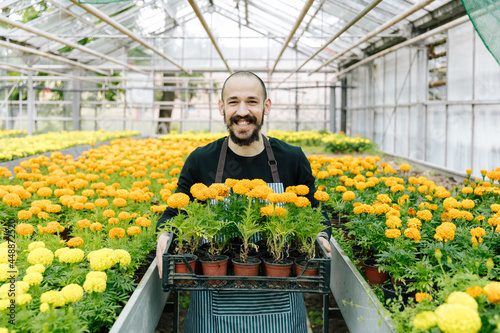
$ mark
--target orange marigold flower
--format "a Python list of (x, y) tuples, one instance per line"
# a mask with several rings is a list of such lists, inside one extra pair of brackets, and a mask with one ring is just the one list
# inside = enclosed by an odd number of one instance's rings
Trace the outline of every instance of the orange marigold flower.
[(88, 219), (82, 219), (77, 222), (79, 228), (82, 229), (86, 228), (86, 227), (90, 226), (91, 223), (90, 222)]
[(296, 206), (299, 207), (306, 207), (310, 205), (310, 202), (308, 198), (306, 197), (298, 197), (295, 203)]
[(148, 219), (144, 217), (138, 217), (135, 222), (138, 225), (144, 227), (149, 227), (151, 225), (151, 221)]
[(131, 235), (129, 236), (139, 235), (142, 231), (140, 227), (134, 226), (132, 226), (127, 229), (127, 234)]
[(404, 235), (409, 238), (414, 240), (416, 243), (420, 242), (421, 238), (420, 231), (416, 228), (408, 228), (404, 231)]
[(180, 193), (175, 193), (168, 198), (167, 202), (168, 206), (175, 209), (175, 208), (179, 209), (183, 208), (189, 204), (189, 200), (190, 200), (189, 196), (186, 194), (182, 193), (178, 192)]
[(411, 167), (409, 164), (405, 163), (404, 163), (400, 165), (399, 164), (399, 169), (402, 171), (407, 172), (405, 171), (410, 171)]
[(355, 199), (355, 193), (352, 191), (347, 191), (343, 193), (342, 197), (344, 201), (351, 201)]
[(47, 187), (43, 187), (37, 190), (37, 195), (40, 197), (49, 197), (51, 196), (53, 192), (51, 188)]
[(30, 207), (29, 210), (33, 215), (36, 215), (42, 211), (40, 207)]
[(38, 219), (39, 218), (42, 219), (47, 219), (49, 218), (49, 214), (47, 212), (43, 212), (43, 211), (37, 214)]
[(473, 200), (468, 199), (464, 199), (462, 202), (462, 207), (465, 209), (471, 209), (475, 207), (475, 204)]
[(483, 288), (482, 288), (479, 286), (474, 286), (466, 289), (466, 293), (475, 298), (480, 296), (483, 292)]
[(20, 223), (22, 224), (17, 225), (15, 229), (16, 233), (20, 235), (20, 236), (24, 236), (31, 235), (34, 231), (33, 225), (25, 223)]
[(453, 240), (454, 238), (456, 227), (453, 223), (447, 222), (443, 222), (441, 225), (436, 228), (436, 232), (434, 236), (434, 238), (438, 240), (439, 241), (443, 241), (443, 239), (446, 243), (448, 240)]
[(387, 229), (385, 232), (385, 236), (388, 238), (394, 239), (395, 238), (399, 238), (401, 235), (401, 231), (398, 229)]
[(225, 185), (230, 188), (231, 188), (238, 183), (238, 180), (229, 178), (227, 178), (225, 182)]
[(79, 237), (74, 237), (70, 239), (69, 239), (67, 243), (68, 246), (71, 247), (77, 247), (83, 245), (84, 243), (83, 239)]
[(89, 229), (92, 231), (100, 231), (102, 228), (103, 227), (101, 223), (97, 222), (90, 224)]
[(74, 202), (71, 206), (72, 208), (76, 210), (81, 210), (85, 208), (83, 207), (85, 207), (83, 203), (79, 202)]
[(239, 183), (232, 187), (233, 192), (237, 194), (244, 195), (249, 191), (249, 188), (248, 188), (243, 185)]
[(21, 210), (17, 212), (18, 219), (22, 220), (26, 220), (31, 218), (32, 216), (33, 215), (31, 211), (27, 210)]
[(483, 293), (487, 296), (490, 302), (496, 304), (496, 303), (500, 303), (500, 282), (491, 282), (486, 285), (483, 289)]
[(304, 196), (308, 194), (309, 192), (309, 187), (305, 185), (297, 185), (295, 188), (295, 193), (298, 195)]
[(103, 216), (108, 218), (116, 216), (115, 215), (115, 211), (110, 209), (106, 209), (108, 210), (104, 210), (102, 214)]
[(268, 193), (266, 200), (271, 203), (277, 203), (281, 202), (281, 195), (280, 197), (279, 193), (270, 193), (269, 195)]
[(274, 204), (271, 204), (264, 207), (261, 207), (260, 212), (261, 216), (272, 216), (274, 212)]
[(490, 207), (490, 208), (492, 211), (497, 213), (500, 212), (500, 204), (492, 204)]
[(343, 186), (339, 185), (338, 185), (335, 189), (335, 191), (340, 192), (344, 192), (348, 190)]
[(321, 186), (318, 186), (317, 190), (322, 191), (323, 191), (327, 188), (323, 185), (319, 185)]
[(224, 184), (213, 184), (208, 188), (212, 188), (216, 190), (218, 194), (218, 196), (224, 197), (228, 196), (229, 192), (229, 187)]
[(295, 193), (291, 192), (284, 192), (279, 194), (281, 202), (288, 203), (295, 203), (297, 199), (297, 195)]
[(95, 192), (91, 189), (87, 189), (82, 191), (82, 196), (89, 197), (90, 197), (94, 196)]
[(329, 199), (329, 195), (328, 193), (324, 191), (319, 191), (319, 190), (314, 193), (314, 198), (318, 200), (319, 201), (327, 201)]
[(131, 218), (131, 214), (128, 212), (127, 212), (123, 211), (125, 212), (121, 212), (118, 214), (118, 218), (121, 220), (127, 220)]
[(413, 228), (420, 229), (422, 225), (421, 221), (417, 218), (409, 218), (407, 222), (407, 227), (409, 228)]
[(117, 218), (113, 217), (108, 219), (108, 223), (111, 225), (115, 225), (119, 223), (121, 221)]
[(113, 239), (116, 237), (117, 238), (123, 238), (125, 235), (125, 230), (122, 228), (111, 228), (109, 232), (109, 237)]
[(432, 218), (432, 213), (428, 210), (421, 210), (416, 213), (416, 216), (420, 219), (424, 221), (430, 221)]
[(46, 211), (50, 213), (57, 213), (61, 211), (61, 206), (57, 204), (51, 204), (46, 207)]
[(95, 200), (95, 204), (97, 207), (104, 208), (102, 207), (107, 207), (108, 205), (109, 204), (107, 199), (100, 198), (100, 199)]
[(6, 204), (11, 207), (18, 207), (22, 205), (22, 203), (21, 199), (19, 195), (14, 193), (9, 193), (5, 195), (4, 195), (2, 199), (2, 201)]
[(115, 198), (112, 203), (114, 206), (119, 208), (124, 207), (127, 205), (127, 201), (125, 199), (121, 198)]
[(427, 300), (432, 301), (433, 298), (432, 297), (429, 293), (417, 292), (415, 295), (415, 301), (418, 303), (424, 300)]

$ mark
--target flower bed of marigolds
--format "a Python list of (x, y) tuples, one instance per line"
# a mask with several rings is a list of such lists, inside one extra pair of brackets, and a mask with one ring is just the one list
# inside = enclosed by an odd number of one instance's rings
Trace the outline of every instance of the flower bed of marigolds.
[[(345, 251), (364, 274), (375, 292), (390, 311), (391, 318), (396, 324), (395, 330), (401, 332), (497, 332), (500, 328), (500, 272), (498, 268), (500, 261), (500, 191), (498, 182), (500, 178), (500, 168), (491, 171), (481, 170), (482, 179), (468, 179), (451, 189), (446, 189), (423, 177), (408, 177), (411, 165), (401, 164), (398, 171), (388, 164), (379, 163), (380, 157), (353, 158), (349, 156), (330, 158), (322, 156), (309, 156), (319, 187), (331, 195), (326, 203), (333, 214), (334, 235)], [(386, 275), (372, 280), (368, 274), (370, 266)], [(396, 289), (394, 298), (382, 296), (383, 289)]]
[[(181, 142), (177, 141), (119, 139), (88, 151), (76, 158), (55, 151), (49, 157), (41, 156), (24, 161), (11, 172), (5, 168), (0, 168), (0, 214), (3, 239), (0, 244), (0, 327), (19, 332), (103, 332), (110, 328), (137, 284), (136, 272), (146, 261), (146, 256), (156, 248), (155, 224), (166, 205), (166, 201), (176, 186), (176, 177), (188, 153), (197, 146), (207, 143), (202, 141)], [(9, 317), (11, 303), (15, 303), (15, 317)], [(14, 256), (9, 249), (12, 243), (16, 246)], [(17, 282), (11, 284), (12, 275)]]
[[(194, 141), (181, 138), (158, 140), (117, 139), (75, 158), (55, 152), (49, 157), (41, 156), (21, 162), (12, 173), (4, 168), (0, 168), (0, 213), (3, 238), (0, 249), (0, 326), (21, 332), (103, 332), (110, 328), (137, 284), (136, 274), (156, 245), (154, 227), (176, 186), (177, 176), (187, 155), (194, 149), (212, 140), (193, 135)], [(397, 331), (406, 332), (492, 332), (498, 330), (500, 293), (499, 270), (500, 192), (499, 187), (500, 169), (482, 172), (482, 179), (468, 179), (451, 189), (445, 189), (422, 177), (408, 177), (409, 165), (400, 165), (398, 171), (380, 161), (379, 157), (356, 158), (349, 156), (339, 157), (309, 156), (318, 187), (329, 196), (324, 203), (332, 215), (335, 237), (363, 272), (362, 260), (373, 256), (380, 270), (390, 274), (385, 282), (405, 283), (413, 294), (403, 303), (402, 297), (386, 303)], [(9, 325), (9, 308), (12, 299), (16, 307), (15, 326)], [(16, 256), (10, 256), (7, 237), (15, 234)], [(11, 271), (16, 271), (15, 295), (9, 292)], [(380, 285), (372, 284), (373, 290), (384, 300)]]

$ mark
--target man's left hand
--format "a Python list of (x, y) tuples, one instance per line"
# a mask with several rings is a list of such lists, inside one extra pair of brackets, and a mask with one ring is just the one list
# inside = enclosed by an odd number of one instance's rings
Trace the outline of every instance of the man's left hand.
[(331, 257), (331, 246), (329, 241), (325, 238), (320, 236), (318, 239), (321, 243), (325, 249), (328, 255)]

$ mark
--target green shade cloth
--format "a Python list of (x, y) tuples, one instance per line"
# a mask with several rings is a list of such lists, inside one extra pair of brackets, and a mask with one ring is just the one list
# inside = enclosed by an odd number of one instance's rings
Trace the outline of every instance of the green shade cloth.
[(462, 0), (463, 5), (478, 34), (489, 51), (500, 65), (500, 0)]
[(118, 2), (122, 2), (131, 1), (133, 0), (82, 0), (77, 1), (81, 4), (104, 4)]

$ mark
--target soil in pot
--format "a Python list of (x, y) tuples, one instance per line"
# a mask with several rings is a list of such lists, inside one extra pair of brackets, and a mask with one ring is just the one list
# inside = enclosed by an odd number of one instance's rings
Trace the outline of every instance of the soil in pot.
[(363, 263), (365, 267), (365, 271), (367, 279), (370, 283), (377, 284), (383, 284), (389, 278), (389, 274), (385, 272), (379, 272), (378, 269), (378, 265), (375, 259), (373, 258), (368, 258), (363, 261)]
[(399, 307), (400, 311), (404, 310), (404, 305), (408, 305), (408, 300), (415, 295), (415, 291), (408, 292), (409, 287), (408, 285), (400, 284), (385, 283), (381, 286), (384, 294), (384, 298), (386, 302), (386, 304), (388, 300), (399, 301), (401, 295), (402, 304), (400, 308)]

